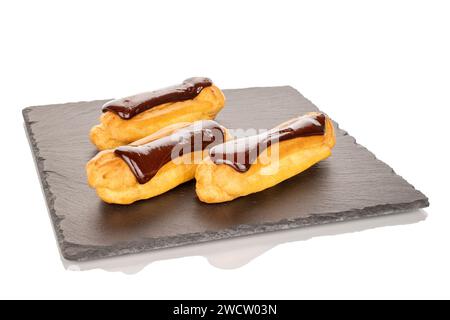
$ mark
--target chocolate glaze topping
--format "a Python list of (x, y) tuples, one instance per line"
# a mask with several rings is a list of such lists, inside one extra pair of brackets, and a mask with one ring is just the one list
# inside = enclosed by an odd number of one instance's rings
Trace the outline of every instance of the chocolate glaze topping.
[(107, 102), (102, 108), (102, 112), (111, 111), (115, 113), (123, 119), (128, 120), (140, 113), (159, 105), (171, 102), (175, 102), (187, 100), (195, 98), (204, 88), (212, 85), (212, 81), (210, 79), (201, 77), (188, 78), (180, 85), (169, 87), (155, 91), (143, 93), (128, 97)]
[(325, 131), (325, 115), (321, 113), (304, 116), (294, 119), (281, 128), (276, 128), (260, 134), (229, 141), (211, 148), (209, 152), (211, 160), (216, 164), (225, 164), (230, 166), (237, 171), (242, 172), (248, 171), (259, 155), (267, 148), (271, 145), (282, 141), (302, 137), (317, 135), (324, 135)]
[(153, 178), (157, 173), (161, 167), (172, 160), (185, 154), (205, 149), (224, 142), (224, 130), (217, 122), (210, 120), (198, 121), (189, 126), (180, 129), (172, 134), (139, 146), (133, 146), (129, 145), (119, 147), (114, 150), (115, 154), (124, 160), (131, 170), (140, 184), (144, 184)]

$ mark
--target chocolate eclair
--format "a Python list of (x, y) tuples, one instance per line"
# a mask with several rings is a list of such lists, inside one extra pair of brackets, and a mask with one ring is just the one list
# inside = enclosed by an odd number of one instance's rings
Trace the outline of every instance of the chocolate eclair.
[(199, 120), (214, 119), (217, 114), (223, 107), (225, 103), (225, 98), (221, 90), (213, 84), (211, 80), (207, 78), (196, 77), (187, 79), (178, 85), (154, 91), (142, 93), (136, 95), (110, 101), (103, 105), (99, 125), (95, 125), (90, 132), (90, 138), (99, 150), (109, 149), (125, 145), (154, 133), (167, 126), (180, 122), (193, 122)]
[(222, 144), (212, 147), (209, 151), (209, 155), (198, 165), (195, 176), (196, 180), (196, 191), (200, 200), (207, 203), (215, 203), (228, 201), (269, 188), (307, 169), (316, 163), (331, 155), (331, 150), (335, 144), (335, 136), (332, 121), (325, 114), (318, 112), (312, 112), (303, 116), (292, 119), (272, 129), (253, 136), (228, 141)]
[(194, 178), (196, 168), (210, 148), (227, 140), (228, 134), (225, 128), (213, 120), (202, 120), (192, 123), (179, 123), (165, 128), (155, 133), (128, 145), (102, 151), (87, 163), (86, 168), (89, 186), (95, 188), (99, 197), (105, 202), (120, 204), (129, 204), (138, 200), (147, 199), (161, 194), (177, 186)]

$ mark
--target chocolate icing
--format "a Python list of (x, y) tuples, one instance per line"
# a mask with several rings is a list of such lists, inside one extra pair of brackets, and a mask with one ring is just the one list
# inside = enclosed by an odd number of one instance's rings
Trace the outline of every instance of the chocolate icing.
[(210, 79), (201, 77), (188, 78), (180, 85), (169, 87), (155, 91), (143, 93), (128, 97), (107, 102), (102, 108), (102, 112), (111, 111), (115, 113), (123, 119), (127, 120), (132, 118), (138, 114), (159, 105), (171, 102), (183, 101), (195, 98), (204, 88), (212, 85), (212, 81)]
[[(133, 173), (140, 184), (144, 184), (150, 180), (156, 175), (160, 168), (173, 159), (188, 153), (205, 149), (224, 142), (224, 129), (216, 122), (212, 120), (198, 121), (189, 126), (180, 129), (172, 134), (139, 146), (128, 145), (119, 147), (114, 150), (115, 154), (125, 161)], [(176, 154), (172, 155), (173, 150)]]
[(325, 115), (321, 113), (318, 114), (308, 115), (294, 119), (282, 127), (273, 129), (258, 135), (251, 136), (229, 141), (211, 148), (209, 153), (212, 161), (216, 164), (225, 164), (230, 166), (238, 172), (244, 172), (248, 171), (253, 163), (262, 152), (271, 145), (279, 142), (300, 137), (319, 135), (324, 135), (325, 131)]

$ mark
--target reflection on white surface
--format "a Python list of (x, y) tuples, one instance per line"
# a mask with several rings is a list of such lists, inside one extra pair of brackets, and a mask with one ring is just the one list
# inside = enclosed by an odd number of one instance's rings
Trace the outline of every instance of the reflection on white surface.
[(128, 274), (133, 274), (139, 272), (149, 264), (156, 261), (179, 258), (189, 256), (204, 256), (210, 264), (218, 268), (227, 269), (239, 268), (277, 245), (285, 243), (306, 240), (314, 237), (325, 236), (356, 232), (379, 227), (410, 224), (426, 220), (427, 214), (423, 209), (408, 212), (384, 216), (330, 224), (268, 233), (200, 244), (160, 250), (152, 252), (131, 255), (86, 262), (72, 262), (63, 259), (63, 263), (67, 270), (76, 271), (98, 269), (115, 272), (122, 272)]

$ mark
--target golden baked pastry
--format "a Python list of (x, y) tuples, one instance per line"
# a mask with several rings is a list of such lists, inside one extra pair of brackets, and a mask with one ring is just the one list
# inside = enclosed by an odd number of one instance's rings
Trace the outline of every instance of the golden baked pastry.
[(301, 117), (292, 119), (269, 131), (256, 136), (229, 141), (211, 148), (208, 156), (198, 165), (195, 176), (196, 180), (196, 191), (200, 200), (207, 203), (215, 203), (229, 201), (239, 197), (264, 190), (300, 173), (318, 162), (330, 156), (331, 150), (335, 144), (335, 136), (332, 122), (325, 114), (313, 112)]
[(161, 194), (183, 183), (193, 179), (197, 165), (207, 154), (207, 149), (212, 145), (226, 141), (228, 133), (226, 129), (213, 120), (204, 120), (191, 123), (179, 123), (165, 128), (151, 135), (126, 146), (122, 146), (115, 149), (101, 151), (87, 163), (86, 168), (89, 186), (95, 188), (99, 197), (107, 203), (124, 204), (129, 204), (138, 200), (147, 199)]
[(103, 150), (125, 145), (151, 134), (169, 125), (180, 122), (191, 122), (204, 119), (214, 119), (218, 112), (223, 108), (225, 101), (223, 93), (208, 78), (191, 78), (186, 80), (180, 85), (111, 101), (103, 106), (103, 113), (100, 118), (100, 124), (93, 127), (90, 132), (90, 138), (99, 150)]

